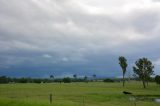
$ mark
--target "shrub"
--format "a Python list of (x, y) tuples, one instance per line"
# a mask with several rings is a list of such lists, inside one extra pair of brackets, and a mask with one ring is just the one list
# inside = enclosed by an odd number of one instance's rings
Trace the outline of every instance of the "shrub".
[(41, 79), (34, 79), (33, 82), (36, 83), (41, 83), (42, 82)]
[(107, 78), (102, 81), (106, 82), (114, 82), (114, 80)]
[(9, 79), (5, 76), (0, 76), (0, 83), (8, 83), (9, 81)]
[(71, 78), (67, 77), (65, 78), (63, 78), (63, 82), (66, 83), (71, 83)]
[(27, 83), (28, 82), (27, 78), (21, 78), (17, 81), (20, 83)]
[(155, 78), (156, 83), (159, 84), (160, 84), (160, 76), (158, 75), (156, 75)]

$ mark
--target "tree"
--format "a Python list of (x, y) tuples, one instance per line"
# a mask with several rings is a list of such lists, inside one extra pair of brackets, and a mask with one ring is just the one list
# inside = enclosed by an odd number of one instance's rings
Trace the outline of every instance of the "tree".
[(77, 82), (77, 75), (75, 73), (73, 76), (73, 79), (74, 77), (73, 82)]
[(114, 80), (109, 78), (107, 78), (102, 81), (104, 82), (114, 82)]
[(125, 57), (121, 56), (119, 58), (119, 65), (121, 66), (123, 75), (123, 86), (124, 88), (125, 79), (124, 78), (126, 71), (126, 69), (128, 65), (127, 66), (127, 61)]
[(143, 83), (143, 87), (146, 88), (146, 83), (150, 77), (152, 75), (153, 75), (154, 70), (153, 72), (154, 66), (153, 67), (152, 62), (146, 58), (142, 58), (138, 59), (135, 63), (135, 66), (133, 66), (133, 70), (136, 76), (137, 74), (139, 78), (142, 82)]
[(66, 83), (71, 83), (71, 78), (67, 77), (65, 78), (63, 78), (63, 82)]
[(21, 78), (17, 80), (19, 81), (17, 82), (22, 83), (27, 83), (28, 82), (27, 78)]
[(77, 79), (77, 75), (75, 74), (73, 75), (74, 79)]
[(84, 81), (87, 82), (88, 82), (88, 77), (86, 76), (84, 76)]
[(96, 81), (96, 74), (94, 74), (92, 75), (94, 80)]
[(9, 78), (8, 78), (5, 76), (0, 76), (0, 84), (3, 83), (9, 83)]
[(156, 83), (160, 85), (160, 76), (158, 75), (156, 75), (155, 78)]
[(54, 76), (52, 75), (50, 75), (50, 79), (54, 79)]

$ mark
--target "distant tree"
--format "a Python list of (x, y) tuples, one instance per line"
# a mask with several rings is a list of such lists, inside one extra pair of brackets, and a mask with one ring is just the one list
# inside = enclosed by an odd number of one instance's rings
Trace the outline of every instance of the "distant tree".
[(57, 78), (59, 79), (55, 79), (54, 82), (57, 82), (62, 83), (63, 81), (63, 79)]
[(50, 75), (50, 82), (54, 82), (54, 75)]
[(41, 79), (33, 79), (34, 84), (35, 83), (40, 83), (44, 81)]
[(0, 83), (9, 83), (9, 79), (5, 76), (0, 76)]
[(65, 78), (63, 78), (63, 82), (66, 83), (71, 83), (71, 78), (67, 77)]
[(54, 79), (54, 76), (52, 75), (50, 75), (50, 79)]
[(88, 82), (88, 77), (86, 76), (84, 76), (84, 81), (87, 82)]
[(142, 58), (138, 59), (135, 63), (135, 66), (133, 66), (133, 70), (136, 76), (137, 74), (139, 78), (143, 83), (143, 87), (146, 88), (146, 83), (150, 77), (152, 75), (153, 75), (154, 70), (153, 72), (153, 70), (154, 66), (153, 66), (151, 61), (146, 58)]
[(24, 78), (19, 78), (18, 81), (20, 83), (28, 83), (28, 79), (23, 77)]
[(87, 80), (89, 78), (86, 76), (84, 76), (84, 79)]
[(73, 79), (74, 77), (73, 82), (77, 82), (78, 81), (77, 76), (76, 74), (73, 74)]
[(124, 88), (125, 79), (124, 78), (126, 71), (127, 65), (127, 61), (125, 57), (121, 56), (119, 58), (119, 65), (121, 66), (123, 75), (123, 86)]
[(74, 79), (77, 79), (77, 75), (75, 74), (73, 75)]
[(114, 80), (112, 79), (107, 78), (102, 81), (104, 82), (114, 82)]
[(96, 74), (94, 74), (92, 75), (94, 80), (96, 81)]
[(155, 78), (156, 83), (160, 85), (160, 76), (158, 75), (156, 75)]

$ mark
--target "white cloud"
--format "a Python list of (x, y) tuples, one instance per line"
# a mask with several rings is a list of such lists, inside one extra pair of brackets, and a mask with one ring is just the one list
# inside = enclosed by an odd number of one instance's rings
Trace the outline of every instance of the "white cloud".
[(44, 54), (43, 57), (46, 58), (52, 58), (52, 56), (48, 54)]
[(68, 62), (70, 60), (68, 58), (64, 57), (62, 59), (63, 62)]

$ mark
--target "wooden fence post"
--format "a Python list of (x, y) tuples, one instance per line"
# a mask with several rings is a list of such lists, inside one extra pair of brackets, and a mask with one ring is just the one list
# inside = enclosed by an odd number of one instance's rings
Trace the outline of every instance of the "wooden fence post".
[(83, 96), (83, 106), (85, 106), (84, 100), (85, 98)]
[(50, 94), (49, 97), (50, 103), (52, 103), (52, 94)]

